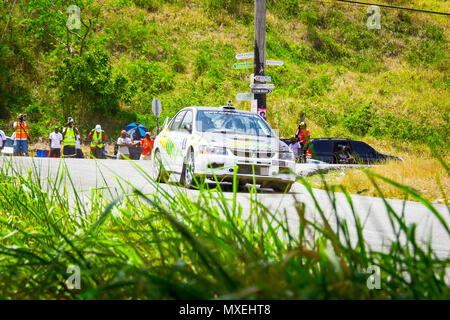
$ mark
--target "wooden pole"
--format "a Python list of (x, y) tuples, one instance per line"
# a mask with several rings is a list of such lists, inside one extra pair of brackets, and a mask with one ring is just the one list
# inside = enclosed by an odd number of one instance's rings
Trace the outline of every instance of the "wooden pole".
[[(254, 30), (254, 74), (264, 76), (266, 75), (266, 31), (266, 0), (255, 0), (255, 7)], [(257, 100), (257, 112), (261, 115), (266, 119), (266, 94), (255, 94), (255, 100)], [(260, 82), (255, 81), (255, 85)]]

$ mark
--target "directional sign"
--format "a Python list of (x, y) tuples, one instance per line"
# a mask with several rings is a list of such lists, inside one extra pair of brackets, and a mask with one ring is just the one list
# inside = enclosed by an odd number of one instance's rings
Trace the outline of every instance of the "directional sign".
[(237, 63), (233, 64), (233, 68), (236, 69), (242, 69), (249, 68), (253, 68), (254, 64), (253, 62), (245, 62), (241, 63)]
[(252, 93), (257, 94), (269, 94), (273, 92), (273, 90), (271, 89), (251, 89)]
[(152, 111), (156, 117), (159, 117), (162, 111), (162, 106), (160, 100), (158, 98), (154, 98), (152, 102)]
[(265, 76), (258, 75), (254, 76), (254, 78), (255, 81), (264, 82), (270, 82), (272, 81), (270, 76)]
[(284, 65), (284, 62), (283, 61), (271, 60), (267, 60), (266, 63), (266, 65), (271, 66), (280, 66)]
[(234, 57), (237, 57), (235, 58), (239, 60), (246, 59), (250, 59), (254, 57), (254, 53), (252, 52), (247, 52), (249, 53), (244, 53), (238, 54)]
[(250, 88), (255, 89), (274, 89), (274, 84), (252, 84), (251, 83)]
[(254, 98), (254, 97), (253, 93), (239, 93), (236, 95), (236, 99), (240, 101), (244, 101), (253, 100)]

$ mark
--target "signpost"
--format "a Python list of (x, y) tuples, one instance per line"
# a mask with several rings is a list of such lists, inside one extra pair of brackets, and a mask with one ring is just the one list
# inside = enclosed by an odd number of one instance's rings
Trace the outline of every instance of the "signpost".
[(244, 62), (240, 63), (237, 63), (233, 64), (233, 69), (240, 69), (251, 68), (255, 65), (251, 62)]
[(254, 97), (253, 93), (239, 93), (236, 95), (236, 99), (240, 101), (246, 101), (253, 100), (254, 98)]
[(162, 111), (162, 106), (160, 101), (158, 98), (154, 98), (152, 102), (152, 111), (157, 118), (157, 134), (159, 134), (159, 117)]
[(273, 60), (267, 60), (266, 63), (266, 65), (271, 66), (280, 66), (284, 65), (284, 62), (283, 61)]
[(250, 88), (255, 89), (274, 89), (274, 84), (266, 84), (259, 83), (255, 84), (251, 84), (250, 87)]
[(256, 75), (255, 77), (254, 75), (254, 80), (260, 82), (271, 82), (271, 78), (270, 76), (266, 76)]
[(238, 54), (234, 57), (237, 57), (235, 58), (239, 60), (248, 59), (252, 59), (254, 57), (254, 53), (252, 52), (247, 52), (249, 53), (244, 53)]

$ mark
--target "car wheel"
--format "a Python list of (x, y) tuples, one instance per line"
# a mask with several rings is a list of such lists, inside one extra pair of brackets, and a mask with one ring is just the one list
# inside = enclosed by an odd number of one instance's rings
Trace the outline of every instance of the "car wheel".
[(156, 150), (153, 162), (154, 166), (154, 171), (155, 169), (156, 175), (155, 180), (158, 182), (166, 183), (168, 180), (168, 174), (166, 170), (164, 168), (162, 164), (160, 152), (159, 150)]
[(180, 179), (180, 184), (186, 187), (187, 188), (192, 188), (195, 183), (194, 178), (194, 172), (195, 168), (194, 163), (194, 156), (193, 152), (189, 151), (184, 161), (182, 172)]
[(280, 182), (272, 184), (272, 189), (273, 187), (274, 191), (279, 192), (287, 193), (289, 192), (291, 188), (293, 183), (291, 182)]

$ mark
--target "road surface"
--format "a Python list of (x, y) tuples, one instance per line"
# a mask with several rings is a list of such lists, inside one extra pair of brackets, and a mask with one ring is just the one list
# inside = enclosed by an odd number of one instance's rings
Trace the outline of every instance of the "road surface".
[[(17, 169), (25, 171), (33, 167), (38, 171), (42, 181), (46, 181), (47, 177), (54, 178), (60, 168), (66, 166), (76, 188), (88, 197), (90, 188), (108, 186), (113, 191), (122, 192), (116, 177), (120, 177), (129, 182), (144, 193), (153, 193), (154, 189), (134, 164), (137, 164), (146, 170), (151, 170), (151, 161), (131, 161), (76, 159), (26, 158), (0, 158), (0, 166), (10, 163)], [(400, 215), (404, 208), (406, 224), (416, 223), (418, 240), (424, 242), (430, 240), (434, 250), (440, 258), (450, 258), (450, 235), (428, 209), (418, 202), (397, 200), (387, 200), (393, 209)], [(386, 250), (389, 246), (390, 241), (395, 239), (394, 233), (390, 224), (385, 206), (382, 199), (364, 196), (352, 195), (355, 210), (359, 215), (364, 227), (364, 237), (371, 248), (377, 250)], [(296, 182), (288, 194), (275, 193), (269, 189), (259, 190), (258, 199), (273, 212), (280, 215), (284, 218), (286, 212), (289, 228), (294, 236), (298, 229), (299, 219), (294, 205), (300, 201), (306, 204), (306, 216), (310, 219), (320, 219), (312, 199), (303, 185)], [(357, 236), (352, 213), (349, 205), (343, 193), (336, 193), (336, 204), (339, 218), (347, 221), (352, 241), (356, 241)], [(333, 211), (327, 192), (320, 190), (314, 189), (314, 194), (332, 226), (336, 226), (336, 215)], [(239, 204), (244, 208), (243, 212), (250, 212), (250, 193), (240, 191), (237, 197)], [(170, 192), (185, 192), (194, 197), (199, 191), (180, 188), (173, 184), (160, 184), (164, 189)], [(447, 206), (435, 204), (435, 207), (450, 226), (450, 214)], [(311, 165), (298, 165), (298, 172), (310, 172)], [(224, 185), (225, 197), (232, 197), (232, 187)], [(130, 185), (125, 188), (131, 191)]]

